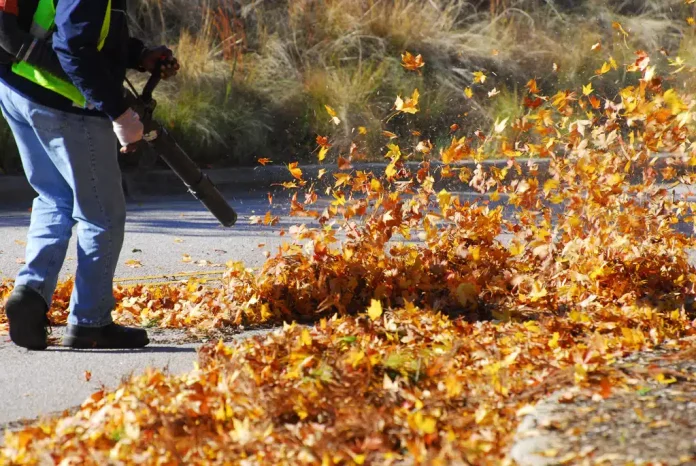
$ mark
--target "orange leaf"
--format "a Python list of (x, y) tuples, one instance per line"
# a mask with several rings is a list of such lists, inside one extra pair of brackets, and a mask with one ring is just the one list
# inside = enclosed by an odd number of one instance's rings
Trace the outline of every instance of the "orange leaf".
[(288, 168), (290, 172), (293, 177), (299, 180), (302, 180), (302, 176), (303, 176), (302, 170), (298, 167), (298, 162), (293, 162), (288, 165)]

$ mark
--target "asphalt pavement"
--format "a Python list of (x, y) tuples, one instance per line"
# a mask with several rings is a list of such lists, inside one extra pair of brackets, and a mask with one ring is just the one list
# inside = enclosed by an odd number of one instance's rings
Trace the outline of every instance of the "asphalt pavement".
[[(127, 231), (123, 252), (119, 261), (116, 277), (121, 280), (160, 282), (183, 278), (191, 274), (222, 274), (227, 261), (242, 261), (250, 266), (259, 266), (264, 260), (263, 251), (278, 247), (283, 240), (278, 234), (279, 230), (298, 223), (298, 219), (286, 217), (286, 202), (277, 193), (272, 206), (266, 193), (242, 193), (229, 199), (239, 214), (238, 224), (234, 228), (224, 229), (197, 201), (186, 198), (153, 200), (128, 206)], [(152, 344), (143, 350), (129, 351), (70, 351), (53, 345), (46, 352), (30, 352), (12, 345), (7, 335), (0, 335), (0, 431), (19, 426), (20, 420), (41, 417), (80, 405), (93, 392), (103, 387), (114, 388), (127, 376), (143, 372), (148, 367), (165, 368), (173, 374), (191, 371), (197, 358), (196, 350), (201, 344), (185, 344), (180, 331), (158, 331), (151, 334)], [(30, 204), (5, 204), (0, 209), (0, 279), (12, 279), (21, 266), (30, 216)], [(249, 225), (249, 216), (263, 215), (270, 210), (281, 219), (276, 226)], [(75, 272), (76, 245), (74, 236), (62, 274), (64, 279)], [(59, 338), (63, 329), (54, 329), (53, 338)], [(239, 337), (254, 335), (257, 331), (242, 333)], [(141, 266), (134, 267), (134, 260)]]

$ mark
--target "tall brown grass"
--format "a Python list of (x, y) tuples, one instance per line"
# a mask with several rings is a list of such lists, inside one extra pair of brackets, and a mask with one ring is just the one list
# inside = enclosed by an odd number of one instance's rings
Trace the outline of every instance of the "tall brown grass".
[[(460, 134), (479, 128), (487, 129), (499, 118), (519, 115), (524, 110), (519, 101), (525, 82), (535, 77), (546, 94), (587, 83), (610, 55), (620, 64), (630, 61), (636, 48), (648, 51), (662, 68), (668, 65), (666, 55), (681, 55), (696, 66), (694, 30), (685, 20), (696, 11), (681, 0), (179, 0), (129, 0), (134, 32), (150, 42), (172, 44), (184, 67), (179, 78), (159, 88), (159, 116), (202, 164), (218, 165), (247, 164), (262, 156), (277, 160), (312, 159), (316, 135), (331, 135), (334, 146), (329, 156), (335, 157), (358, 138), (363, 152), (378, 158), (386, 140), (380, 136), (382, 128), (397, 132), (416, 128), (437, 144), (446, 144), (451, 135), (433, 129), (458, 125)], [(417, 87), (421, 93), (421, 113), (407, 119), (398, 116), (387, 121), (397, 95), (409, 94)], [(620, 68), (596, 84), (598, 94), (610, 99), (631, 80)], [(400, 54), (406, 51), (422, 54), (427, 64), (422, 73), (406, 72), (400, 65)], [(325, 104), (335, 108), (343, 122), (336, 128), (325, 113)], [(472, 86), (474, 71), (485, 70), (489, 78), (484, 85)], [(625, 39), (612, 23), (619, 22), (629, 34)], [(367, 127), (368, 135), (356, 138), (356, 127)], [(463, 89), (474, 87), (474, 98), (466, 99)], [(494, 87), (501, 91), (495, 98), (487, 96)], [(603, 44), (599, 52), (591, 50), (595, 43)]]

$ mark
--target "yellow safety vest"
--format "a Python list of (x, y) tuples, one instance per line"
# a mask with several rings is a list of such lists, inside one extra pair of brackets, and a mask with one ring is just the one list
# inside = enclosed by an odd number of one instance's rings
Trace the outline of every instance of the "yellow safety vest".
[[(12, 66), (13, 72), (45, 88), (53, 91), (69, 99), (78, 107), (87, 108), (87, 101), (78, 88), (71, 83), (56, 77), (21, 60)], [(56, 12), (54, 0), (41, 0), (34, 15), (31, 30), (32, 35), (39, 39), (48, 40), (54, 32)], [(102, 27), (98, 46), (98, 50), (102, 49), (109, 33), (111, 18), (111, 0), (109, 0), (104, 21)]]

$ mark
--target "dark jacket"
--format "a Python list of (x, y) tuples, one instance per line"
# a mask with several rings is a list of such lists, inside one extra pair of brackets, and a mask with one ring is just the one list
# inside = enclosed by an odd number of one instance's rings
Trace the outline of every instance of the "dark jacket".
[(70, 100), (14, 74), (8, 65), (0, 65), (0, 79), (18, 92), (36, 103), (64, 111), (104, 116), (104, 113), (114, 121), (128, 109), (123, 93), (123, 82), (128, 68), (137, 69), (144, 46), (142, 42), (130, 37), (127, 23), (126, 0), (111, 0), (111, 20), (109, 34), (101, 51), (98, 50), (99, 39), (109, 0), (56, 0), (56, 30), (53, 36), (53, 46), (64, 71), (86, 98), (89, 103), (94, 106), (94, 110), (77, 109)]

